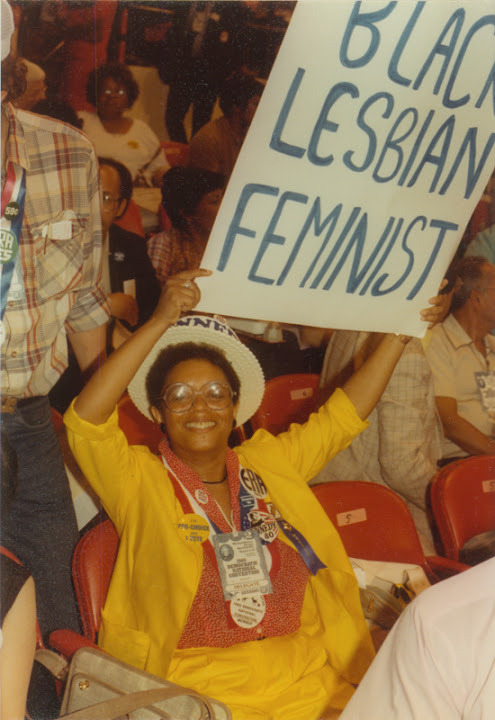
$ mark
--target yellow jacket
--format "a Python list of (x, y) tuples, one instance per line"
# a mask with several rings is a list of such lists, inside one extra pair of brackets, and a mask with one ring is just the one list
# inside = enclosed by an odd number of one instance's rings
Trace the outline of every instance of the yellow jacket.
[[(111, 654), (135, 666), (215, 696), (239, 710), (233, 714), (236, 720), (279, 717), (285, 720), (315, 720), (323, 708), (321, 694), (337, 708), (344, 706), (375, 654), (360, 606), (357, 584), (339, 536), (306, 483), (365, 426), (345, 394), (339, 389), (318, 413), (313, 414), (305, 425), (295, 425), (277, 438), (262, 430), (236, 449), (241, 466), (252, 469), (263, 479), (268, 491), (267, 502), (273, 502), (283, 517), (302, 533), (327, 568), (310, 577), (304, 603), (300, 630), (292, 635), (223, 648), (176, 651), (201, 577), (203, 553), (200, 543), (186, 543), (176, 529), (183, 512), (162, 461), (143, 446), (129, 446), (118, 426), (116, 411), (106, 423), (95, 426), (80, 419), (71, 405), (65, 416), (70, 445), (80, 467), (100, 497), (120, 536), (120, 548), (102, 616), (99, 645)], [(239, 668), (237, 675), (249, 671), (249, 678), (222, 683), (222, 671), (233, 664)], [(270, 681), (274, 663), (291, 670)], [(316, 668), (311, 665), (317, 654), (324, 655)], [(280, 688), (270, 700), (270, 683)], [(249, 712), (242, 714), (247, 698), (250, 703)], [(297, 708), (289, 714), (294, 695)], [(314, 704), (306, 695), (314, 695)]]

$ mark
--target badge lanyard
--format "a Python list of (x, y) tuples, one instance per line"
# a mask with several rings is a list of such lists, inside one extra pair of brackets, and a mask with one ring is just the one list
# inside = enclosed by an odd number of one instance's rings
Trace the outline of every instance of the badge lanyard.
[[(260, 477), (250, 469), (240, 467), (240, 484), (238, 497), (241, 515), (241, 526), (243, 530), (249, 529), (252, 525), (248, 516), (254, 509), (263, 512), (268, 509), (264, 500), (267, 495), (266, 487)], [(302, 558), (311, 574), (316, 575), (318, 571), (327, 567), (318, 557), (309, 543), (304, 536), (278, 513), (275, 518), (280, 529), (292, 544)], [(175, 476), (162, 456), (162, 460), (170, 475), (180, 486), (182, 492), (188, 496), (188, 500), (195, 512), (205, 518), (208, 522), (212, 531), (216, 533), (221, 532), (182, 484)], [(270, 542), (262, 538), (262, 545)]]
[[(211, 538), (215, 535), (223, 535), (222, 531), (217, 525), (209, 516), (204, 508), (199, 504), (196, 494), (198, 491), (193, 495), (183, 484), (174, 473), (168, 464), (164, 456), (162, 454), (162, 461), (167, 470), (175, 491), (184, 513), (190, 513), (196, 517), (202, 518), (204, 522), (208, 524), (209, 532), (207, 542), (203, 533), (203, 548), (215, 565), (217, 562), (213, 542)], [(269, 548), (272, 557), (271, 564), (274, 572), (278, 572), (280, 565), (280, 561), (279, 552), (275, 549)], [(251, 529), (250, 523), (242, 518), (242, 509), (241, 511), (241, 531)], [(250, 496), (249, 508), (256, 507), (256, 498)], [(260, 536), (261, 544), (263, 545), (267, 544), (264, 539)], [(234, 529), (233, 532), (234, 535), (239, 532)], [(205, 491), (205, 498), (208, 497)]]
[(21, 231), (24, 213), (25, 195), (25, 176), (24, 169), (10, 162), (8, 167), (6, 183), (1, 196), (1, 211), (0, 248), (0, 270), (1, 276), (0, 295), (1, 299), (0, 312), (0, 318), (3, 318), (12, 281), (19, 249)]

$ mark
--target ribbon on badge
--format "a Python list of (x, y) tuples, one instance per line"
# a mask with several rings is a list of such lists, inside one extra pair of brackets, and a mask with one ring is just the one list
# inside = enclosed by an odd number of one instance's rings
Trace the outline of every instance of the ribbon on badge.
[(2, 214), (0, 232), (0, 271), (1, 275), (0, 286), (0, 295), (1, 299), (0, 310), (0, 318), (3, 318), (12, 281), (18, 253), (24, 212), (25, 196), (25, 170), (19, 166), (9, 163), (6, 182), (1, 198), (1, 210)]
[[(318, 557), (309, 543), (302, 534), (281, 516), (278, 517), (274, 516), (279, 527), (295, 548), (302, 558), (311, 574), (316, 575), (318, 571), (327, 567)], [(258, 482), (250, 493), (241, 480), (239, 490), (239, 501), (241, 512), (241, 528), (246, 529), (251, 526), (248, 515), (254, 508), (268, 511), (265, 501), (259, 498), (260, 493), (258, 488), (264, 488), (264, 484), (261, 479), (252, 471), (250, 471), (251, 475), (256, 475)], [(268, 541), (262, 540), (265, 545)]]

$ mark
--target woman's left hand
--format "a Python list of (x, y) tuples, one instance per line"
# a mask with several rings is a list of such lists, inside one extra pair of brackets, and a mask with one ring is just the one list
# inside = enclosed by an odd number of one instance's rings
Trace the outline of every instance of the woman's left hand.
[[(428, 323), (428, 330), (436, 324), (443, 321), (450, 309), (451, 298), (451, 294), (447, 294), (439, 294), (428, 301), (432, 307), (424, 309), (420, 312), (421, 318)], [(445, 278), (440, 285), (439, 292), (446, 286), (448, 281)]]

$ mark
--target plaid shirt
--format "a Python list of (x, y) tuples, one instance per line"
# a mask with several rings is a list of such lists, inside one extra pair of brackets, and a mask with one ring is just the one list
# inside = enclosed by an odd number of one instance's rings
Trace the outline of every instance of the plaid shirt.
[[(420, 341), (414, 337), (406, 346), (382, 396), (368, 419), (369, 427), (352, 441), (351, 445), (336, 455), (318, 475), (313, 484), (330, 481), (365, 480), (387, 486), (400, 495), (407, 503), (419, 532), (423, 547), (430, 555), (435, 551), (426, 514), (426, 491), (428, 484), (437, 471), (437, 463), (442, 451), (442, 428), (436, 409), (432, 375)], [(332, 335), (325, 356), (321, 377), (321, 387), (333, 386), (336, 379), (339, 384), (344, 381), (347, 369), (352, 373), (354, 369), (354, 359), (369, 337), (370, 333), (338, 330)]]
[[(67, 125), (26, 112), (16, 110), (8, 104), (4, 104), (9, 121), (8, 160), (25, 169), (26, 201), (19, 249), (26, 297), (16, 298), (9, 296), (3, 320), (7, 336), (1, 348), (1, 392), (18, 397), (46, 395), (67, 366), (68, 356), (66, 333), (84, 332), (104, 324), (108, 318), (107, 302), (99, 286), (101, 267), (101, 233), (97, 165), (93, 149), (83, 134)], [(52, 224), (68, 219), (71, 237), (60, 239), (51, 238)]]
[(167, 278), (180, 272), (186, 270), (199, 268), (206, 245), (203, 241), (195, 240), (185, 232), (172, 227), (170, 230), (159, 233), (151, 237), (147, 243), (147, 251), (161, 286), (165, 285)]

